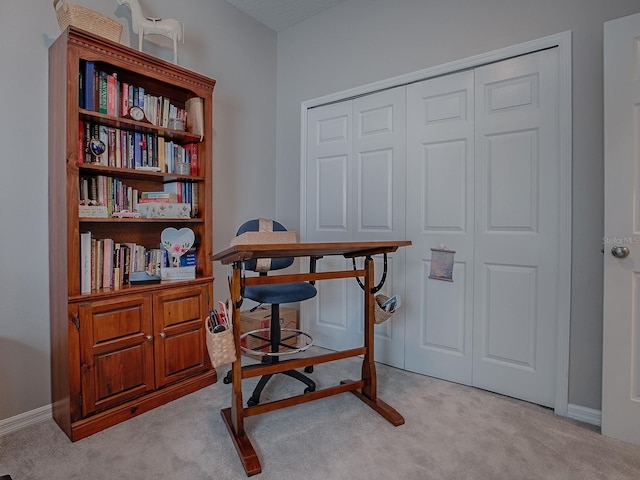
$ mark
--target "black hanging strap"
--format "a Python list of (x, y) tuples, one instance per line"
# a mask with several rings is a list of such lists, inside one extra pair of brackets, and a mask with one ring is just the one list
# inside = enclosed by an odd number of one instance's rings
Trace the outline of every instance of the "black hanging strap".
[[(383, 273), (381, 278), (378, 284), (372, 289), (371, 293), (375, 294), (383, 287), (386, 280), (387, 270), (387, 253), (383, 253)], [(356, 277), (357, 282), (363, 291), (365, 291), (365, 287), (360, 278)], [(355, 257), (353, 257), (352, 260), (354, 270), (357, 270)], [(367, 258), (371, 258), (368, 255)]]

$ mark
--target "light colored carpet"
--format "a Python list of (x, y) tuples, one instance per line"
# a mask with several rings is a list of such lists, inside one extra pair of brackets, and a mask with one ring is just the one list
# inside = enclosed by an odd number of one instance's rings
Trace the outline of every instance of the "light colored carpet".
[[(380, 397), (399, 411), (407, 421), (403, 426), (394, 427), (350, 393), (343, 394), (245, 419), (246, 429), (261, 461), (263, 471), (255, 479), (354, 480), (435, 480), (606, 479), (640, 479), (640, 448), (600, 435), (596, 428), (557, 416), (547, 409), (480, 390), (378, 365), (378, 392)], [(52, 419), (0, 437), (0, 474), (11, 474), (14, 480), (126, 479), (145, 480), (247, 479), (219, 411), (230, 404), (230, 386), (220, 381), (214, 385), (72, 444)], [(320, 387), (334, 385), (341, 379), (359, 377), (360, 360), (354, 358), (317, 366), (313, 375)], [(302, 384), (287, 377), (280, 376), (270, 382), (263, 395), (262, 401), (302, 391)], [(245, 381), (244, 389), (248, 392), (253, 382)]]

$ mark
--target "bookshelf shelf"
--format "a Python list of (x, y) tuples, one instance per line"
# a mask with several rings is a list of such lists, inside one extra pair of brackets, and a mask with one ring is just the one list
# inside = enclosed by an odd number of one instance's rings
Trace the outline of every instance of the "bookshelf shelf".
[[(50, 302), (53, 418), (73, 442), (215, 382), (217, 378), (206, 351), (204, 321), (213, 301), (212, 232), (212, 123), (215, 80), (71, 26), (49, 48), (49, 176)], [(160, 252), (161, 232), (168, 227), (192, 229), (196, 240), (188, 256), (189, 265), (195, 265), (196, 278), (143, 285), (128, 285), (129, 272), (161, 267), (162, 259), (148, 252)], [(114, 218), (113, 213), (136, 204), (143, 192), (166, 192), (180, 213), (191, 212), (191, 218)], [(202, 109), (196, 133), (166, 127), (180, 121), (190, 128), (185, 119), (189, 104), (196, 104)], [(128, 118), (129, 102), (134, 101), (149, 108), (147, 118), (153, 118), (153, 124)], [(107, 218), (80, 218), (80, 203), (101, 204)], [(102, 78), (106, 75), (114, 86), (103, 99)], [(106, 148), (103, 156), (93, 148), (99, 139)], [(101, 111), (103, 101), (112, 102), (109, 113)], [(88, 64), (96, 73), (90, 77)], [(160, 144), (170, 145), (160, 152)], [(166, 122), (172, 114), (176, 121)], [(105, 130), (111, 137), (102, 137)]]
[(80, 163), (76, 165), (82, 173), (98, 175), (106, 175), (130, 179), (158, 181), (168, 183), (178, 181), (186, 181), (198, 183), (204, 182), (205, 178), (201, 176), (183, 175), (175, 173), (170, 173), (147, 171), (143, 171), (129, 168), (117, 167), (111, 167), (98, 164)]
[(164, 281), (157, 284), (126, 285), (117, 289), (102, 289), (93, 291), (89, 294), (73, 296), (69, 298), (70, 302), (105, 300), (116, 298), (125, 294), (152, 294), (157, 291), (174, 289), (178, 283), (182, 287), (193, 285), (199, 285), (204, 281), (213, 282), (213, 277), (203, 278), (194, 280)]
[(119, 117), (115, 117), (83, 109), (79, 109), (79, 119), (85, 121), (97, 123), (115, 128), (119, 128), (146, 133), (155, 134), (182, 144), (193, 143), (199, 143), (201, 139), (200, 135), (196, 135), (182, 130), (174, 130), (167, 127), (158, 126), (144, 122), (140, 122), (130, 119)]
[(192, 224), (199, 224), (205, 221), (201, 218), (191, 218), (187, 219), (177, 218), (79, 218), (79, 223), (88, 223), (95, 224), (100, 223), (115, 224), (132, 223), (134, 224), (139, 223), (174, 224), (179, 223)]

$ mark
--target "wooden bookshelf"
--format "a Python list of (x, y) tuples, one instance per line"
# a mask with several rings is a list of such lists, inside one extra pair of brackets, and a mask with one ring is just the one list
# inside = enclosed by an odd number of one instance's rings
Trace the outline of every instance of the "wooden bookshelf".
[[(211, 384), (218, 380), (207, 354), (203, 321), (213, 304), (212, 230), (212, 129), (214, 80), (130, 48), (69, 26), (49, 49), (49, 250), (52, 403), (54, 419), (71, 440), (75, 441)], [(150, 285), (115, 284), (92, 289), (90, 293), (81, 293), (80, 232), (91, 232), (92, 238), (134, 243), (149, 248), (159, 248), (161, 233), (167, 227), (192, 229), (195, 234), (196, 278), (191, 280), (167, 281)], [(117, 73), (117, 79), (143, 88), (147, 93), (167, 98), (182, 107), (189, 98), (198, 97), (204, 106), (204, 130), (201, 135), (128, 118), (120, 112), (106, 114), (85, 108), (82, 92), (86, 82), (81, 75), (85, 62), (93, 62), (102, 69)], [(107, 164), (89, 163), (83, 158), (79, 134), (79, 122), (89, 122), (126, 132), (139, 132), (180, 145), (197, 144), (198, 171), (186, 175), (167, 170), (157, 172)], [(118, 179), (139, 193), (146, 190), (162, 191), (165, 184), (178, 181), (198, 190), (191, 218), (113, 218), (80, 218), (79, 214), (81, 178), (99, 175)]]

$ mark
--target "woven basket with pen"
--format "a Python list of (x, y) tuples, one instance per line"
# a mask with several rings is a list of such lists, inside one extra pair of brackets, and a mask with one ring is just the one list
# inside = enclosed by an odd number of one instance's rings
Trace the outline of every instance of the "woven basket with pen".
[(226, 364), (233, 363), (236, 359), (236, 352), (231, 318), (223, 302), (219, 302), (220, 310), (212, 310), (205, 320), (206, 340), (207, 348), (212, 365), (216, 368)]

